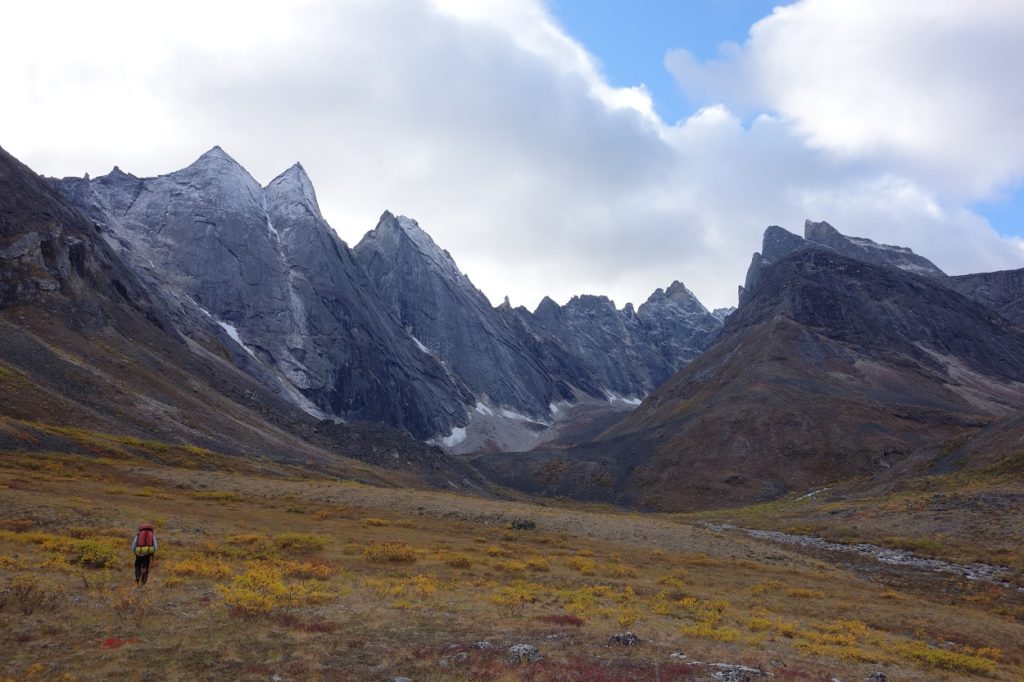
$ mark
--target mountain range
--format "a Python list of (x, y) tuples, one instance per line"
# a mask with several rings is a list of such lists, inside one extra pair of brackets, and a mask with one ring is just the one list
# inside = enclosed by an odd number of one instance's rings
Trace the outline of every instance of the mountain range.
[(533, 315), (525, 310), (496, 309), (414, 220), (384, 212), (376, 228), (351, 250), (322, 218), (312, 183), (298, 163), (262, 188), (244, 168), (217, 146), (185, 169), (154, 178), (137, 178), (116, 168), (104, 177), (52, 180), (53, 187), (93, 222), (103, 238), (175, 315), (178, 330), (188, 337), (198, 328), (219, 327), (240, 368), (285, 399), (318, 418), (382, 422), (453, 450), (525, 447), (579, 403), (630, 407), (709, 344), (722, 325), (681, 283), (657, 292), (635, 313), (630, 305), (619, 311), (606, 297), (579, 297), (562, 308), (547, 298)]
[(714, 343), (700, 356), (668, 380), (629, 415), (594, 440), (568, 448), (479, 457), (475, 464), (493, 479), (534, 492), (592, 498), (652, 509), (692, 509), (770, 499), (846, 479), (879, 480), (898, 472), (927, 471), (952, 453), (971, 451), (980, 462), (993, 458), (968, 444), (974, 433), (1001, 432), (1001, 443), (1024, 444), (1024, 433), (1016, 416), (1024, 405), (1024, 329), (1002, 314), (1018, 301), (1020, 271), (952, 278), (911, 250), (844, 236), (826, 223), (806, 222), (804, 238), (775, 226), (766, 229), (761, 252), (754, 254), (737, 308)]
[(0, 150), (0, 414), (10, 421), (0, 431), (0, 447), (17, 449), (21, 424), (46, 423), (206, 448), (242, 459), (312, 466), (368, 481), (438, 486), (493, 494), (493, 482), (535, 493), (608, 501), (646, 509), (681, 510), (767, 500), (840, 480), (893, 481), (899, 477), (990, 463), (999, 451), (1024, 444), (1024, 329), (1024, 270), (951, 276), (912, 250), (845, 235), (825, 222), (806, 222), (803, 236), (769, 226), (745, 276), (736, 310), (709, 311), (680, 281), (658, 290), (637, 308), (594, 295), (575, 296), (563, 306), (546, 297), (534, 310), (491, 303), (414, 219), (387, 212), (353, 249), (340, 239), (321, 214), (313, 184), (298, 163), (264, 186), (216, 146), (183, 170), (147, 179), (115, 169), (102, 177), (43, 179)]

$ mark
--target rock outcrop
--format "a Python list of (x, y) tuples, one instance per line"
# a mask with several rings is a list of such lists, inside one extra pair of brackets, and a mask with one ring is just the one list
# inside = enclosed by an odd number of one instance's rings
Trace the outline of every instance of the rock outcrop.
[(927, 259), (914, 253), (910, 248), (880, 244), (868, 239), (843, 235), (827, 222), (806, 220), (803, 238), (778, 226), (771, 226), (766, 229), (763, 238), (762, 250), (753, 254), (744, 284), (739, 289), (739, 305), (743, 305), (759, 282), (764, 270), (773, 263), (796, 251), (815, 248), (824, 248), (858, 261), (886, 267), (893, 267), (909, 273), (943, 280), (947, 278), (946, 274)]
[(845, 256), (871, 264), (894, 267), (909, 273), (941, 279), (945, 278), (946, 274), (929, 260), (915, 253), (907, 247), (879, 244), (869, 239), (842, 235), (836, 229), (826, 222), (817, 222), (806, 220), (804, 230), (804, 239), (828, 247)]

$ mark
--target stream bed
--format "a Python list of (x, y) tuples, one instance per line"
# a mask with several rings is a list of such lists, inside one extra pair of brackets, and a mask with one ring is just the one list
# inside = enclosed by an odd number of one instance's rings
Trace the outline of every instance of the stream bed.
[(1024, 592), (1024, 588), (1008, 581), (1013, 572), (1008, 568), (981, 563), (961, 564), (953, 563), (930, 557), (924, 557), (905, 550), (891, 548), (866, 543), (848, 544), (829, 541), (815, 536), (790, 534), (780, 531), (742, 528), (728, 524), (710, 524), (703, 524), (711, 530), (722, 531), (736, 531), (744, 533), (751, 537), (781, 544), (794, 545), (827, 552), (844, 553), (853, 553), (885, 564), (910, 568), (923, 571), (952, 574), (968, 580), (985, 582), (1009, 589)]

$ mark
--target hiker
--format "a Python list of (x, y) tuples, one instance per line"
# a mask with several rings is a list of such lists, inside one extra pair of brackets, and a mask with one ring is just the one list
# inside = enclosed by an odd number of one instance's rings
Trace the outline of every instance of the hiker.
[(135, 579), (136, 585), (140, 584), (145, 585), (148, 578), (151, 560), (157, 549), (157, 542), (151, 523), (141, 523), (131, 546), (132, 550), (135, 555)]

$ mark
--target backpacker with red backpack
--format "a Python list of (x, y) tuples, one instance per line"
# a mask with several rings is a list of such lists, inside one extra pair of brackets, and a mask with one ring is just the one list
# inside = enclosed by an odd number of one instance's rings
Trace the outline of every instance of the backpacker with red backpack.
[(135, 553), (138, 557), (153, 555), (155, 551), (154, 533), (152, 524), (141, 524), (139, 528), (136, 541)]

